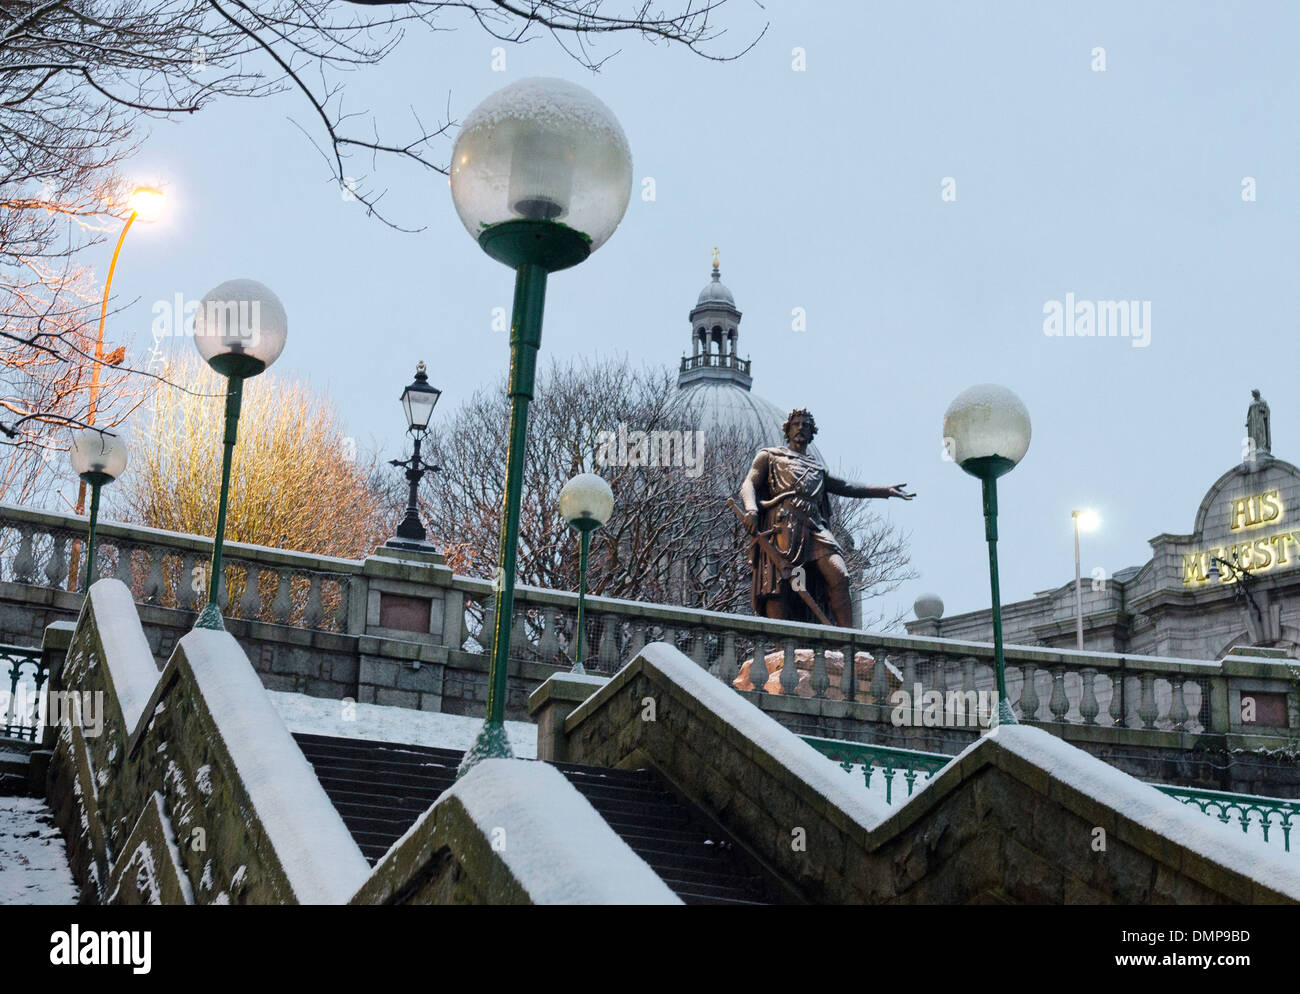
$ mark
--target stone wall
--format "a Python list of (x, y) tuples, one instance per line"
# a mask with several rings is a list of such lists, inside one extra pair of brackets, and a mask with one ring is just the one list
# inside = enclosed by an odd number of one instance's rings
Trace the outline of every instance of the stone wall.
[[(667, 646), (653, 644), (564, 720), (565, 748), (571, 762), (619, 767), (654, 766), (679, 792), (701, 806), (759, 859), (813, 903), (1249, 903), (1300, 900), (1300, 870), (1283, 863), (1267, 881), (1246, 875), (1243, 837), (1034, 727), (1011, 725), (983, 738), (903, 806), (886, 807), (799, 739), (701, 675), (693, 662)], [(1216, 833), (1217, 859), (1192, 846), (1191, 840)], [(1094, 849), (1098, 828), (1105, 832), (1105, 851)], [(1055, 750), (1049, 761), (1035, 762), (1035, 751)], [(1096, 792), (1075, 785), (1093, 780), (1104, 786)]]
[(195, 631), (181, 639), (160, 675), (126, 587), (111, 578), (92, 587), (63, 662), (51, 676), (52, 690), (94, 696), (104, 706), (102, 731), (86, 721), (65, 721), (46, 730), (53, 749), (46, 792), (67, 844), (74, 876), (87, 902), (302, 903), (343, 903), (368, 873), (368, 866), (309, 765), (278, 718), (257, 677), (231, 637), (223, 632)]

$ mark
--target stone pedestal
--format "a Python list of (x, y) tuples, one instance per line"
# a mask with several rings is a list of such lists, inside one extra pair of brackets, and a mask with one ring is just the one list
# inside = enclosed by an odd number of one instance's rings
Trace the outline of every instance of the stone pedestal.
[(609, 681), (604, 677), (557, 672), (546, 680), (529, 696), (529, 712), (538, 725), (537, 759), (550, 762), (563, 762), (567, 760), (567, 745), (563, 723), (573, 711)]

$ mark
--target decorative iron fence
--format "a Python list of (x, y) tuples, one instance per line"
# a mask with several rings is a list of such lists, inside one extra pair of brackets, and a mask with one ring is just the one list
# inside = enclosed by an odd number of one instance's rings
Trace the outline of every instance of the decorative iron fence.
[(47, 668), (39, 648), (0, 645), (0, 677), (8, 673), (8, 696), (1, 706), (0, 714), (3, 718), (0, 731), (4, 736), (35, 741), (41, 722), (41, 696), (47, 677)]
[[(894, 800), (893, 781), (900, 772), (907, 786), (907, 797), (911, 797), (918, 782), (928, 781), (952, 760), (953, 756), (857, 742), (802, 736), (803, 740), (850, 773), (861, 768), (865, 787), (891, 804)], [(1227, 824), (1238, 824), (1246, 835), (1254, 829), (1266, 844), (1280, 844), (1281, 851), (1291, 852), (1291, 829), (1300, 823), (1300, 801), (1152, 783), (1150, 786)]]

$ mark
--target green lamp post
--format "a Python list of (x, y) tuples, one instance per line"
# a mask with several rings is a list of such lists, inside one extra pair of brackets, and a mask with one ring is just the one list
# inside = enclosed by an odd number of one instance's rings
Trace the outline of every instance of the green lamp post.
[(125, 441), (113, 432), (90, 427), (72, 432), (69, 457), (72, 467), (83, 483), (89, 485), (91, 493), (88, 536), (86, 547), (86, 570), (83, 592), (98, 578), (95, 556), (95, 536), (101, 488), (121, 476), (127, 466), (128, 456)]
[(944, 415), (943, 432), (946, 451), (963, 470), (981, 480), (989, 557), (997, 691), (999, 698), (999, 724), (1017, 724), (1007, 697), (1003, 646), (997, 549), (997, 479), (1015, 467), (1026, 453), (1031, 439), (1031, 422), (1026, 407), (1014, 393), (1002, 386), (984, 383), (965, 390), (952, 401)]
[(546, 285), (549, 274), (581, 263), (612, 235), (627, 209), (632, 183), (631, 157), (626, 137), (613, 113), (588, 90), (560, 79), (522, 79), (488, 96), (466, 119), (451, 153), (450, 187), (455, 208), (466, 229), (488, 255), (515, 270), (509, 385), (511, 407), (505, 487), (485, 723), (460, 767), (462, 775), (482, 758), (511, 756), (504, 724), (519, 519), (529, 403), (534, 391), (536, 357), (540, 344)]
[(562, 489), (559, 500), (560, 514), (580, 533), (579, 588), (573, 673), (586, 674), (582, 661), (587, 561), (591, 533), (604, 525), (612, 513), (615, 501), (613, 493), (608, 483), (598, 475), (584, 472), (570, 479)]
[(194, 321), (194, 340), (199, 352), (213, 370), (228, 379), (221, 484), (207, 602), (196, 621), (194, 628), (224, 630), (224, 625), (218, 602), (219, 586), (222, 579), (222, 559), (232, 459), (236, 440), (244, 380), (260, 374), (272, 364), (283, 350), (287, 336), (287, 319), (283, 305), (275, 294), (261, 283), (246, 278), (224, 282), (203, 297)]

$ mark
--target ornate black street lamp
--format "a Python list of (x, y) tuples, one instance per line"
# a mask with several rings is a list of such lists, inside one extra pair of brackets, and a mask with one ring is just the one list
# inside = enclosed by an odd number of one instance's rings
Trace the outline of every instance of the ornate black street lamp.
[(981, 479), (989, 559), (997, 691), (999, 696), (999, 724), (1017, 724), (1006, 691), (997, 549), (997, 478), (1012, 470), (1026, 453), (1031, 439), (1031, 424), (1027, 409), (1012, 391), (993, 383), (970, 387), (956, 397), (944, 415), (943, 430), (945, 448), (949, 456), (966, 472)]
[(95, 557), (95, 537), (101, 487), (120, 477), (127, 464), (127, 448), (124, 440), (114, 433), (92, 427), (73, 431), (69, 456), (72, 467), (82, 481), (90, 487), (91, 495), (86, 553), (86, 573), (83, 592), (98, 578)]
[(545, 294), (549, 274), (581, 263), (613, 234), (627, 209), (632, 185), (631, 155), (623, 130), (611, 111), (587, 89), (559, 79), (522, 79), (487, 97), (465, 120), (451, 154), (450, 191), (462, 223), (485, 253), (515, 270), (515, 291), (510, 339), (511, 355), (508, 391), (511, 399), (505, 489), (485, 723), (460, 767), (462, 774), (483, 758), (512, 756), (503, 727), (528, 411), (534, 388), (536, 358), (540, 346)]
[(227, 379), (222, 474), (207, 603), (194, 623), (196, 628), (223, 630), (224, 624), (218, 602), (219, 587), (222, 580), (224, 534), (227, 514), (231, 469), (241, 404), (243, 381), (264, 372), (281, 354), (287, 338), (287, 317), (282, 303), (269, 288), (253, 280), (238, 279), (225, 282), (205, 295), (194, 318), (194, 338), (197, 349), (213, 370)]
[(1225, 571), (1229, 582), (1234, 583), (1234, 598), (1241, 601), (1255, 616), (1258, 623), (1258, 631), (1261, 637), (1264, 635), (1264, 617), (1261, 609), (1254, 596), (1254, 585), (1259, 581), (1249, 568), (1236, 561), (1231, 562), (1216, 556), (1211, 556), (1206, 578), (1212, 582), (1220, 582)]
[(428, 545), (426, 532), (418, 516), (418, 490), (421, 479), (426, 472), (437, 472), (440, 468), (421, 459), (421, 442), (427, 432), (432, 413), (442, 392), (429, 384), (425, 365), (422, 361), (418, 363), (414, 381), (405, 388), (400, 398), (407, 418), (408, 430), (413, 440), (413, 454), (408, 460), (390, 460), (390, 465), (404, 469), (409, 486), (408, 504), (405, 516), (397, 530), (395, 539), (389, 541), (388, 545), (401, 548), (421, 549)]

